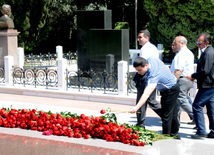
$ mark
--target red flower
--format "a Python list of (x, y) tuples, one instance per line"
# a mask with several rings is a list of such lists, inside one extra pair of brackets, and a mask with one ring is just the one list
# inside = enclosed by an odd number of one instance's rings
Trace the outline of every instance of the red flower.
[(140, 145), (143, 146), (146, 144), (143, 142), (141, 142)]
[[(103, 116), (93, 117), (94, 116), (89, 117), (82, 113), (79, 118), (79, 116), (75, 116), (65, 117), (64, 114), (50, 114), (42, 111), (38, 111), (38, 112), (34, 109), (30, 111), (23, 109), (21, 110), (11, 109), (8, 113), (3, 107), (0, 111), (0, 126), (13, 128), (15, 127), (25, 129), (29, 129), (34, 130), (41, 131), (43, 135), (50, 135), (52, 134), (60, 136), (64, 135), (64, 136), (80, 138), (88, 139), (92, 137), (104, 139), (108, 141), (115, 141), (122, 142), (125, 144), (129, 144), (139, 146), (144, 146), (146, 142), (139, 142), (138, 140), (141, 133), (138, 131), (133, 132), (132, 128), (129, 128), (125, 125), (119, 125), (110, 121), (106, 124), (106, 119), (103, 119)], [(105, 114), (106, 112), (103, 108), (100, 112), (101, 114)]]
[(113, 139), (110, 135), (106, 137), (106, 140), (109, 141), (113, 141)]
[(85, 119), (86, 115), (85, 117), (85, 114), (81, 114), (80, 117), (80, 118)]
[(135, 142), (134, 140), (134, 145), (139, 146), (141, 146), (141, 143), (140, 142), (136, 140)]
[(68, 137), (73, 137), (74, 136), (73, 132), (70, 132), (68, 135)]
[(128, 133), (132, 133), (132, 129), (130, 128), (128, 128), (127, 131)]
[(101, 114), (105, 114), (106, 112), (103, 108), (100, 112)]
[(27, 110), (26, 109), (22, 109), (21, 113), (25, 114), (26, 112), (27, 114)]
[(84, 135), (84, 139), (89, 139), (91, 137), (90, 134), (86, 134), (88, 135)]

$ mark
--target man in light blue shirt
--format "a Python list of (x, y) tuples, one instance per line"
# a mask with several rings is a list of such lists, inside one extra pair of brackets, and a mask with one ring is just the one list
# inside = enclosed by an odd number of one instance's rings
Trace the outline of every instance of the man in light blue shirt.
[(188, 98), (188, 92), (192, 86), (193, 84), (193, 82), (183, 77), (192, 74), (194, 71), (194, 56), (192, 52), (187, 48), (187, 39), (183, 36), (177, 36), (174, 40), (172, 46), (173, 52), (177, 53), (176, 54), (172, 62), (170, 69), (173, 74), (177, 77), (179, 86), (180, 86), (180, 92), (178, 98), (178, 120), (180, 121), (181, 108), (188, 114), (191, 120), (193, 120), (194, 116), (193, 115), (193, 111), (192, 106), (189, 102)]
[(134, 60), (133, 65), (138, 73), (138, 74), (143, 75), (147, 75), (147, 85), (140, 99), (137, 104), (130, 112), (131, 113), (136, 113), (141, 106), (144, 105), (151, 94), (155, 89), (159, 90), (161, 95), (161, 102), (162, 122), (163, 134), (167, 134), (170, 136), (180, 139), (180, 138), (178, 134), (179, 128), (179, 122), (177, 118), (177, 103), (176, 101), (180, 90), (177, 81), (176, 77), (172, 74), (167, 66), (160, 60), (156, 58), (152, 57), (148, 58), (147, 60), (143, 58), (139, 57)]

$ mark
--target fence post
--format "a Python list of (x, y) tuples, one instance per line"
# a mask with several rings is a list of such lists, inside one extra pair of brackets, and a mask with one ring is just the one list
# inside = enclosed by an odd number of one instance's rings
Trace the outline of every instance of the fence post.
[(118, 64), (118, 94), (121, 95), (127, 95), (127, 77), (128, 65), (127, 61), (119, 61)]
[(4, 59), (5, 76), (5, 85), (8, 86), (12, 86), (13, 84), (13, 75), (12, 77), (13, 72), (14, 60), (13, 56), (5, 56)]
[(20, 47), (18, 47), (18, 52), (17, 50), (18, 54), (18, 66), (19, 68), (23, 68), (24, 64), (24, 48)]
[(61, 60), (63, 57), (63, 50), (62, 46), (56, 46), (56, 53), (58, 60)]
[(66, 75), (67, 61), (66, 59), (60, 59), (62, 60), (58, 60), (58, 86), (59, 90), (66, 90)]

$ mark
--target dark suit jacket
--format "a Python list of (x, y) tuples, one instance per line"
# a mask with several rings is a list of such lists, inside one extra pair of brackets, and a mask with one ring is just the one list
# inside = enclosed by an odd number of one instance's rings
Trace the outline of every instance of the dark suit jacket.
[(199, 89), (207, 88), (211, 88), (214, 87), (214, 50), (212, 46), (210, 45), (209, 45), (202, 54), (199, 60), (198, 59), (197, 68), (197, 72), (192, 74), (192, 78), (197, 79), (197, 85)]

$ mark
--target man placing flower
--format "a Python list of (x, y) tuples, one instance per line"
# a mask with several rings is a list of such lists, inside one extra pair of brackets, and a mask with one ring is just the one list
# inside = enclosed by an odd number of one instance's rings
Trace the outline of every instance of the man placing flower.
[(179, 134), (178, 136), (179, 127), (179, 123), (177, 119), (177, 102), (176, 102), (179, 92), (179, 85), (177, 84), (177, 80), (175, 76), (171, 73), (169, 69), (163, 62), (156, 58), (152, 57), (148, 58), (147, 60), (143, 58), (139, 57), (137, 57), (134, 62), (133, 65), (137, 72), (142, 75), (147, 75), (147, 85), (139, 101), (135, 107), (129, 112), (132, 113), (136, 113), (139, 109), (147, 100), (150, 95), (155, 89), (155, 88), (160, 91), (161, 96), (162, 124), (162, 132), (163, 134), (167, 134), (173, 137), (176, 136), (176, 138), (180, 139)]

